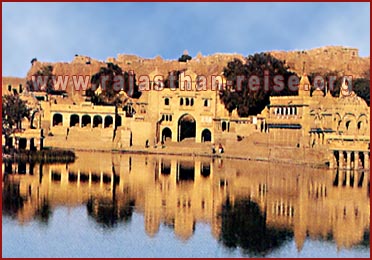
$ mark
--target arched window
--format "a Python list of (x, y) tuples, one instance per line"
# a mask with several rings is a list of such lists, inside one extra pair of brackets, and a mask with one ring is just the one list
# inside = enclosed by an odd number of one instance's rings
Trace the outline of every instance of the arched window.
[(345, 125), (347, 130), (349, 129), (351, 121), (347, 121)]
[(53, 124), (51, 125), (55, 126), (59, 126), (58, 125), (62, 126), (63, 124), (63, 118), (62, 114), (57, 113), (53, 115)]
[(186, 106), (189, 106), (190, 102), (189, 98), (186, 98), (186, 103), (185, 101)]
[(93, 118), (93, 128), (98, 127), (102, 128), (102, 123), (103, 121), (101, 116), (97, 115), (96, 114)]
[(205, 99), (204, 102), (204, 107), (208, 107), (209, 105), (208, 99)]
[(109, 115), (107, 115), (104, 120), (104, 128), (112, 127), (113, 125), (113, 117)]
[(190, 106), (193, 106), (194, 104), (194, 99), (192, 97), (190, 101)]
[(165, 98), (164, 101), (164, 105), (168, 106), (169, 104), (169, 98)]
[(75, 114), (72, 114), (70, 117), (70, 127), (77, 126), (79, 126), (79, 116)]
[(83, 115), (82, 118), (82, 127), (91, 126), (91, 117), (88, 115)]
[(183, 98), (180, 98), (180, 104), (181, 106), (185, 103), (184, 102)]

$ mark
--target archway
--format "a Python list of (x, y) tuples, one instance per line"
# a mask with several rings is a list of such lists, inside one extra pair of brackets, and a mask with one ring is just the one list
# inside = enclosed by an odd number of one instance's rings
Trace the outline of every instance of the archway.
[(77, 126), (79, 126), (79, 116), (75, 114), (74, 114), (70, 116), (70, 127)]
[(102, 127), (102, 121), (103, 121), (101, 116), (99, 115), (95, 115), (93, 118), (93, 125), (94, 129), (96, 127)]
[(62, 114), (57, 113), (53, 115), (53, 126), (62, 126), (63, 124), (63, 118)]
[(196, 136), (196, 122), (194, 118), (190, 114), (186, 114), (182, 116), (181, 116), (178, 122), (178, 141), (181, 141), (186, 138), (195, 138)]
[(359, 134), (365, 134), (367, 129), (368, 129), (367, 127), (368, 123), (368, 119), (366, 115), (362, 115), (358, 118), (357, 123), (357, 130)]
[(104, 128), (112, 127), (113, 123), (113, 117), (109, 115), (108, 114), (105, 118), (104, 123)]
[(350, 114), (347, 114), (343, 119), (343, 130), (348, 134), (354, 134), (356, 129), (357, 129), (357, 122), (355, 116)]
[(91, 117), (88, 115), (83, 115), (82, 118), (82, 127), (90, 126), (91, 122)]
[(167, 127), (163, 129), (162, 132), (162, 141), (164, 142), (173, 140), (172, 139), (172, 131)]
[(201, 138), (202, 142), (211, 142), (211, 136), (212, 138), (211, 131), (209, 129), (205, 129), (202, 131)]

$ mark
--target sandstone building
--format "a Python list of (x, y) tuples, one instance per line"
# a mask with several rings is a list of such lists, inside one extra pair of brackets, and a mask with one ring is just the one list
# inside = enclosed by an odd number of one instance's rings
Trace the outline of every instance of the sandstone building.
[[(78, 149), (101, 150), (140, 151), (159, 152), (159, 147), (167, 147), (163, 151), (183, 153), (185, 149), (197, 153), (210, 154), (210, 145), (220, 143), (226, 147), (226, 151), (244, 156), (250, 153), (263, 151), (261, 155), (251, 155), (256, 158), (261, 157), (268, 159), (281, 149), (287, 149), (291, 160), (300, 154), (303, 161), (318, 161), (329, 164), (330, 167), (361, 168), (369, 168), (369, 145), (370, 139), (369, 124), (370, 112), (366, 103), (350, 91), (338, 98), (332, 97), (329, 92), (324, 95), (322, 91), (316, 90), (310, 95), (310, 84), (306, 74), (302, 74), (298, 96), (271, 97), (269, 106), (256, 116), (241, 118), (235, 112), (229, 113), (221, 102), (218, 93), (218, 87), (222, 87), (225, 80), (222, 75), (223, 65), (234, 58), (243, 58), (238, 55), (218, 55), (205, 57), (198, 55), (195, 60), (184, 63), (173, 61), (165, 61), (158, 57), (153, 60), (140, 59), (136, 56), (119, 55), (117, 59), (111, 58), (107, 61), (118, 63), (125, 71), (133, 70), (137, 76), (145, 74), (149, 76), (152, 90), (159, 82), (154, 81), (156, 75), (168, 75), (171, 71), (180, 70), (178, 89), (165, 88), (161, 91), (144, 91), (139, 99), (129, 98), (125, 105), (117, 107), (111, 106), (97, 106), (85, 100), (85, 96), (68, 88), (67, 95), (53, 96), (40, 93), (21, 91), (24, 81), (10, 84), (3, 78), (3, 95), (9, 92), (9, 86), (15, 85), (25, 100), (34, 107), (33, 121), (24, 123), (32, 128), (33, 133), (38, 129), (43, 129), (33, 137), (27, 137), (31, 130), (19, 134), (14, 138), (21, 141), (23, 148), (46, 146)], [(105, 64), (83, 56), (76, 56), (71, 64), (55, 64), (53, 73), (73, 75), (71, 70), (79, 69), (80, 73), (91, 75)], [(208, 79), (215, 78), (206, 82), (206, 91), (198, 91), (198, 75), (206, 75)], [(346, 50), (349, 59), (358, 59), (357, 52)], [(36, 62), (32, 67), (29, 74), (41, 67), (44, 63)], [(11, 145), (15, 145), (16, 141), (7, 141)], [(192, 81), (185, 81), (186, 77)]]

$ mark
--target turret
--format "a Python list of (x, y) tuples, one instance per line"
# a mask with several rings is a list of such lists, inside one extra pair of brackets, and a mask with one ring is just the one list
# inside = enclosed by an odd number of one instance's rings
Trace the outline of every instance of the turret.
[(305, 72), (301, 78), (299, 85), (298, 95), (301, 96), (310, 96), (310, 87), (311, 87), (309, 79), (306, 73)]

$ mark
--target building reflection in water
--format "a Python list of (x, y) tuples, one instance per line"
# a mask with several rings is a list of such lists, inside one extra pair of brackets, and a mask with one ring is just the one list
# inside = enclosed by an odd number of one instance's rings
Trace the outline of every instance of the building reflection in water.
[(146, 233), (151, 237), (156, 235), (161, 224), (171, 228), (180, 239), (187, 240), (193, 235), (196, 221), (210, 224), (213, 236), (227, 247), (233, 248), (238, 247), (252, 254), (263, 255), (294, 237), (298, 250), (301, 250), (306, 238), (335, 241), (338, 248), (349, 248), (356, 245), (369, 245), (370, 206), (369, 191), (369, 172), (357, 171), (339, 171), (309, 168), (301, 166), (245, 161), (239, 161), (203, 158), (162, 157), (156, 156), (80, 152), (75, 162), (71, 164), (40, 165), (36, 164), (3, 164), (3, 214), (16, 218), (22, 224), (36, 218), (46, 224), (56, 206), (74, 207), (86, 204), (88, 214), (99, 224), (108, 228), (114, 228), (116, 224), (129, 222), (134, 211), (143, 214)]

